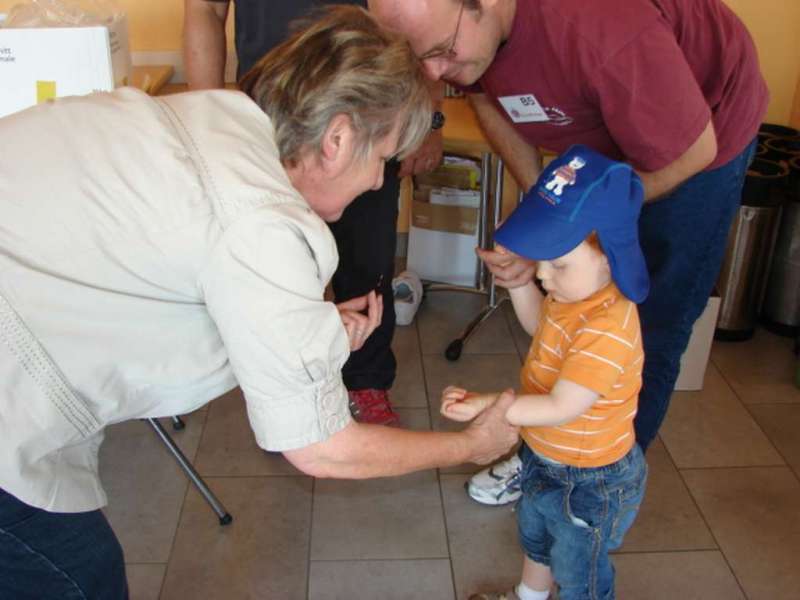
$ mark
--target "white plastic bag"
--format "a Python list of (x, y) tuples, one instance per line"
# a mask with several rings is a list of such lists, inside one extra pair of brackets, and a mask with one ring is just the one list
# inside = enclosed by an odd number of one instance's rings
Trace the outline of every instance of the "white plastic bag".
[(10, 28), (67, 27), (102, 25), (108, 25), (117, 20), (124, 18), (125, 14), (114, 0), (29, 0), (24, 3), (18, 4), (12, 7), (3, 23), (3, 27)]

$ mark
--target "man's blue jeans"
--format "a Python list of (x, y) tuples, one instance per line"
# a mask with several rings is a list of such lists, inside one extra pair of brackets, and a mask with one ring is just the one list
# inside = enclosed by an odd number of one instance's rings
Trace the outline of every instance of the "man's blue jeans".
[(641, 245), (647, 262), (651, 280), (650, 294), (639, 307), (645, 357), (642, 386), (635, 423), (637, 442), (644, 451), (653, 440), (666, 414), (680, 367), (680, 359), (688, 344), (693, 325), (702, 313), (718, 276), (731, 224), (740, 204), (744, 179), (755, 149), (755, 140), (735, 158), (719, 168), (695, 175), (666, 197), (644, 207), (641, 214), (639, 232)]
[(0, 598), (18, 600), (126, 600), (128, 593), (122, 549), (107, 521), (100, 510), (82, 513), (52, 513), (26, 505), (0, 488)]

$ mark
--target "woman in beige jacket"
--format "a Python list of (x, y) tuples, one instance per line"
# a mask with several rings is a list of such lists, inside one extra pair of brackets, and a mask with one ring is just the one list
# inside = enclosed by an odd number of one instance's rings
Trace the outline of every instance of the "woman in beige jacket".
[(4, 151), (0, 170), (0, 598), (123, 598), (128, 595), (119, 543), (99, 510), (107, 501), (97, 473), (97, 454), (105, 425), (129, 419), (188, 413), (239, 384), (243, 389), (253, 433), (262, 449), (282, 452), (299, 470), (317, 477), (364, 478), (496, 458), (516, 441), (516, 432), (501, 419), (510, 397), (462, 433), (416, 432), (352, 422), (340, 371), (350, 350), (360, 347), (380, 320), (380, 300), (372, 294), (337, 307), (322, 298), (337, 261), (335, 243), (324, 221), (334, 221), (358, 193), (381, 186), (384, 160), (418, 146), (430, 127), (430, 102), (417, 61), (405, 43), (379, 29), (361, 8), (333, 8), (265, 57), (242, 82), (244, 93), (218, 90), (152, 98), (132, 89), (56, 101), (0, 120)]

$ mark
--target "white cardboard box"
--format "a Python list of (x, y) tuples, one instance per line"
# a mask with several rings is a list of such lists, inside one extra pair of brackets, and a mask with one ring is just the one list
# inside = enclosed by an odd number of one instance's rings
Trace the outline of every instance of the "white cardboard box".
[(474, 250), (477, 244), (477, 236), (416, 227), (410, 225), (407, 261), (408, 268), (418, 274), (422, 280), (447, 283), (454, 285), (472, 287), (476, 286), (477, 259)]
[(97, 91), (111, 91), (117, 86), (127, 85), (130, 75), (130, 56), (126, 18), (122, 17), (113, 21), (110, 26), (29, 28), (0, 28), (0, 117), (56, 97), (87, 94)]
[(720, 296), (711, 296), (704, 311), (694, 325), (688, 346), (681, 359), (679, 375), (674, 388), (678, 391), (694, 391), (703, 389), (704, 377), (708, 363), (720, 306)]
[(479, 241), (480, 192), (476, 190), (462, 190), (422, 187), (415, 191), (412, 206), (407, 258), (407, 268), (415, 272), (424, 280), (472, 287), (476, 285), (478, 260), (474, 250)]

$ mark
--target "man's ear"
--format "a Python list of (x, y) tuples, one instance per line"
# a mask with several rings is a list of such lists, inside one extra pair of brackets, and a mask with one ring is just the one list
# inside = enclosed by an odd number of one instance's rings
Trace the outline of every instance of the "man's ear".
[(329, 123), (322, 137), (320, 147), (320, 158), (324, 167), (330, 174), (337, 174), (348, 166), (353, 156), (353, 150), (354, 134), (350, 117), (345, 114), (341, 113), (334, 116)]

